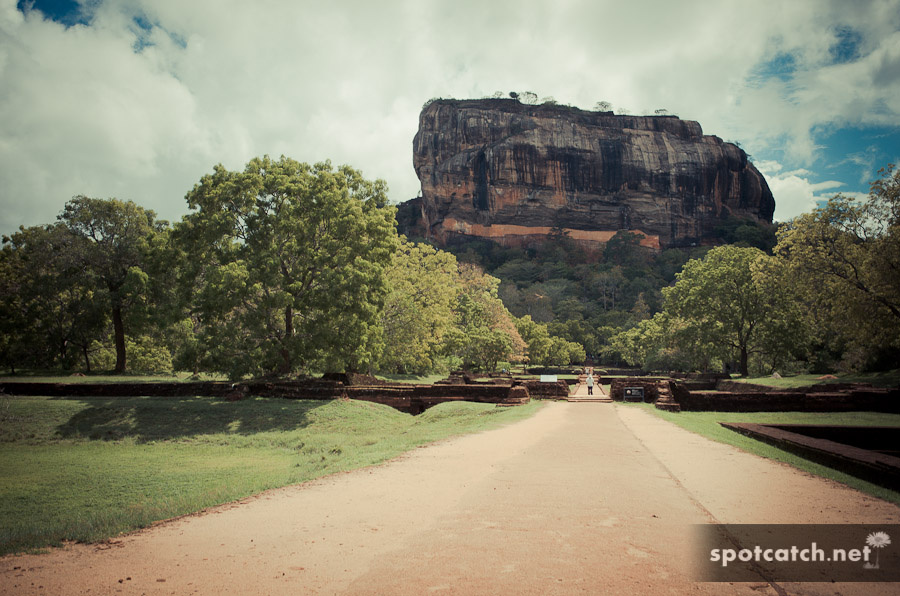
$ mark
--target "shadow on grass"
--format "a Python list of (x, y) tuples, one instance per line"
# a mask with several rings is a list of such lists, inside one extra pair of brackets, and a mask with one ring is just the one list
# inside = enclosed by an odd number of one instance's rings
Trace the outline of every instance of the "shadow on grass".
[(279, 399), (251, 399), (233, 402), (214, 398), (196, 397), (123, 397), (119, 398), (77, 398), (89, 405), (56, 429), (58, 438), (85, 438), (93, 440), (116, 440), (133, 437), (139, 443), (214, 434), (231, 434), (248, 435), (262, 432), (296, 430), (309, 425), (309, 412), (328, 402)]

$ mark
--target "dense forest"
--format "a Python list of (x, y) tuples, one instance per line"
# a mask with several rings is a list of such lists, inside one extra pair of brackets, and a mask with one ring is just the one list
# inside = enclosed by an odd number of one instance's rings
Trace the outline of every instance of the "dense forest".
[[(590, 358), (612, 364), (621, 358), (605, 349), (611, 337), (660, 311), (663, 303), (662, 289), (674, 283), (676, 275), (690, 259), (702, 258), (712, 247), (678, 248), (656, 251), (640, 246), (640, 235), (626, 231), (618, 232), (600, 252), (584, 251), (561, 230), (556, 230), (546, 242), (532, 248), (507, 248), (487, 240), (469, 240), (446, 247), (461, 261), (478, 265), (500, 280), (499, 297), (516, 317), (530, 316), (534, 321), (546, 324), (554, 334), (581, 344)], [(726, 242), (770, 251), (775, 243), (775, 227), (751, 221), (734, 219), (725, 221), (717, 232)]]
[(655, 370), (730, 370), (742, 373), (884, 369), (896, 366), (900, 349), (900, 171), (885, 167), (865, 202), (837, 195), (824, 205), (776, 228), (730, 219), (718, 231), (727, 245), (650, 252), (627, 230), (614, 235), (601, 253), (585, 253), (560, 230), (539, 246), (523, 250), (475, 240), (441, 249), (400, 236), (384, 182), (367, 180), (353, 168), (265, 157), (252, 160), (242, 172), (218, 166), (185, 195), (190, 212), (173, 225), (133, 202), (77, 196), (68, 202), (55, 222), (21, 229), (4, 239), (0, 259), (0, 366), (12, 373), (29, 369), (165, 373), (175, 370), (221, 373), (233, 378), (353, 371), (417, 374), (463, 368), (492, 371), (514, 365), (563, 365), (584, 363), (628, 364)]
[(655, 251), (639, 246), (639, 236), (625, 230), (616, 234), (600, 253), (585, 252), (559, 229), (545, 243), (531, 248), (510, 248), (485, 240), (471, 240), (446, 247), (463, 262), (476, 263), (501, 281), (498, 294), (511, 313), (546, 325), (550, 333), (581, 345), (589, 358), (599, 365), (631, 365), (657, 371), (723, 370), (745, 374), (770, 374), (774, 372), (830, 372), (838, 370), (880, 370), (893, 368), (900, 359), (900, 236), (897, 231), (899, 174), (890, 164), (873, 184), (867, 201), (858, 201), (838, 195), (810, 213), (778, 226), (733, 218), (724, 220), (715, 232), (725, 245)]
[(68, 202), (55, 223), (24, 228), (4, 239), (0, 260), (0, 365), (8, 370), (60, 368), (68, 370), (163, 373), (175, 370), (221, 373), (233, 378), (349, 371), (421, 373), (462, 368), (489, 370), (526, 360), (526, 346), (518, 326), (534, 345), (527, 356), (533, 364), (563, 364), (584, 359), (582, 347), (547, 333), (546, 326), (513, 318), (498, 296), (499, 281), (476, 266), (458, 264), (454, 255), (397, 236), (394, 207), (388, 204), (385, 183), (366, 180), (353, 168), (266, 158), (253, 159), (242, 172), (232, 172), (219, 165), (186, 195), (190, 212), (172, 226), (134, 202), (78, 196)]

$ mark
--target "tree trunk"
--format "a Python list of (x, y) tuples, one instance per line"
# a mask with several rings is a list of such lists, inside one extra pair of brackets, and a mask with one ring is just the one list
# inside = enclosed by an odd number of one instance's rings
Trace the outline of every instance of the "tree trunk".
[[(291, 353), (286, 345), (281, 348), (281, 353), (283, 361), (280, 368), (279, 373), (285, 375), (290, 374), (292, 370)], [(293, 335), (292, 306), (288, 305), (285, 310), (284, 319), (285, 331), (284, 340), (286, 344)]]
[(748, 362), (748, 352), (746, 347), (742, 346), (740, 349), (740, 373), (741, 377), (749, 377)]
[(121, 306), (115, 305), (112, 310), (112, 314), (114, 329), (114, 336), (116, 352), (116, 363), (114, 371), (117, 373), (124, 373), (126, 366), (126, 358), (124, 328)]
[(86, 374), (90, 374), (91, 372), (89, 357), (88, 347), (85, 342), (82, 347), (86, 368)]

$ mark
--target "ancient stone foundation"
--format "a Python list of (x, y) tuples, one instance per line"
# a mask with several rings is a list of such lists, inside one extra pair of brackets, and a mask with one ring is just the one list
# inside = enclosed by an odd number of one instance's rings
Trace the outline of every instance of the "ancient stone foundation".
[[(510, 381), (491, 383), (418, 385), (406, 384), (391, 384), (375, 380), (376, 384), (354, 385), (355, 382), (370, 383), (373, 379), (357, 377), (339, 379), (332, 376), (327, 378), (296, 381), (255, 381), (236, 383), (215, 382), (87, 383), (38, 383), (16, 382), (0, 383), (0, 394), (17, 395), (119, 397), (140, 396), (204, 396), (237, 399), (252, 396), (313, 400), (328, 400), (346, 398), (382, 403), (408, 413), (417, 414), (437, 404), (452, 401), (463, 401), (504, 405), (520, 405), (528, 402), (531, 398), (528, 386)], [(557, 384), (532, 383), (531, 387), (540, 395), (555, 396), (560, 390)]]
[(900, 428), (890, 427), (860, 427), (805, 425), (781, 425), (742, 423), (719, 423), (724, 427), (819, 463), (845, 472), (873, 483), (895, 490), (900, 489), (900, 457), (897, 457), (900, 435)]
[(612, 400), (623, 402), (625, 387), (640, 387), (644, 389), (644, 401), (656, 403), (657, 408), (672, 411), (708, 411), (741, 412), (782, 411), (824, 412), (866, 411), (900, 413), (900, 389), (878, 388), (863, 384), (826, 384), (786, 390), (719, 379), (715, 376), (699, 376), (674, 378), (664, 377), (637, 377), (622, 379), (610, 379)]

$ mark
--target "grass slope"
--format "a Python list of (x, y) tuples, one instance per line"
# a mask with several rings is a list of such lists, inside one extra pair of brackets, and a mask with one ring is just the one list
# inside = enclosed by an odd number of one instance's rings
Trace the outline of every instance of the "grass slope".
[(14, 375), (10, 374), (0, 374), (0, 382), (59, 383), (128, 383), (159, 382), (164, 383), (206, 381), (224, 381), (228, 378), (223, 375), (204, 373), (195, 376), (191, 373), (182, 371), (170, 374), (163, 373), (146, 375), (103, 373), (95, 373), (87, 374), (75, 373), (67, 374), (57, 370), (29, 370), (21, 371)]
[(895, 387), (900, 386), (900, 368), (891, 371), (874, 373), (840, 373), (833, 379), (823, 379), (822, 375), (806, 374), (774, 378), (770, 376), (750, 378), (734, 378), (733, 381), (768, 386), (783, 389), (790, 389), (820, 384), (853, 383), (868, 383), (878, 387)]
[(0, 400), (0, 554), (35, 550), (69, 541), (96, 542), (165, 519), (197, 511), (274, 488), (383, 462), (415, 447), (455, 435), (487, 429), (528, 417), (541, 405), (537, 402), (514, 408), (500, 408), (489, 404), (451, 403), (439, 405), (414, 418), (381, 404), (346, 400), (322, 402), (257, 398), (234, 402), (205, 398), (60, 398), (3, 396)]
[(722, 427), (719, 422), (740, 422), (764, 424), (830, 424), (854, 426), (900, 426), (900, 414), (889, 414), (870, 412), (831, 413), (785, 412), (734, 413), (726, 412), (687, 412), (675, 413), (658, 410), (651, 404), (625, 403), (624, 407), (642, 407), (647, 411), (687, 430), (719, 442), (728, 444), (757, 455), (785, 463), (812, 474), (837, 481), (870, 495), (895, 503), (900, 505), (900, 493), (865, 481), (845, 473), (808, 460), (789, 452)]

